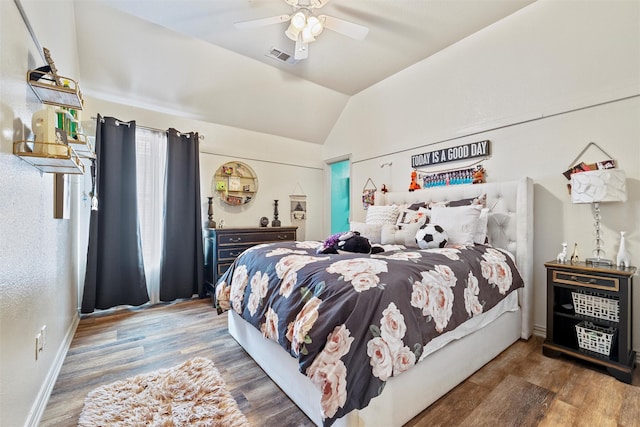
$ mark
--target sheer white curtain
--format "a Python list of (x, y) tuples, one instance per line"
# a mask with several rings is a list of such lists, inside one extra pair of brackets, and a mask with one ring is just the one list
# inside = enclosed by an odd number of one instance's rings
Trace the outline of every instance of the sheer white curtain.
[(167, 136), (165, 132), (151, 130), (137, 127), (136, 132), (136, 169), (138, 207), (144, 265), (148, 292), (151, 304), (159, 303), (160, 263), (162, 250), (164, 203), (164, 185), (166, 162), (166, 152)]

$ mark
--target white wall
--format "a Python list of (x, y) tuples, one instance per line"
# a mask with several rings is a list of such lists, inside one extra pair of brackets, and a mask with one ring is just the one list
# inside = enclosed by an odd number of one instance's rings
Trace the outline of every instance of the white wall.
[[(535, 185), (535, 231), (534, 266), (535, 306), (534, 323), (539, 333), (546, 327), (546, 291), (544, 262), (554, 258), (563, 242), (578, 243), (581, 257), (591, 256), (593, 222), (589, 206), (571, 204), (566, 189), (566, 180), (561, 174), (588, 143), (594, 141), (611, 155), (628, 174), (629, 202), (602, 206), (605, 248), (609, 256), (615, 257), (618, 245), (618, 230), (628, 230), (629, 249), (635, 264), (640, 264), (640, 56), (640, 4), (636, 1), (539, 1), (353, 97), (325, 144), (324, 159), (351, 153), (353, 161), (352, 187), (353, 219), (363, 219), (365, 214), (359, 203), (361, 190), (368, 176), (380, 187), (383, 182), (395, 191), (408, 188), (411, 168), (410, 156), (442, 148), (488, 139), (492, 142), (492, 157), (484, 163), (488, 181), (512, 180), (526, 175), (533, 178)], [(634, 316), (634, 347), (640, 350), (640, 316)], [(607, 157), (596, 149), (591, 149), (579, 160), (594, 161)], [(426, 172), (467, 165), (462, 162), (426, 168)], [(388, 168), (381, 169), (378, 164), (392, 160), (391, 175)], [(640, 293), (635, 292), (634, 307), (640, 307)]]
[[(0, 64), (0, 182), (0, 313), (0, 426), (19, 426), (32, 423), (37, 420), (55, 380), (56, 370), (65, 355), (66, 345), (75, 329), (77, 292), (76, 269), (74, 262), (76, 219), (53, 219), (53, 175), (40, 173), (37, 169), (12, 154), (13, 141), (23, 139), (30, 133), (31, 114), (43, 108), (27, 84), (25, 78), (27, 70), (45, 65), (28, 32), (13, 1), (0, 1), (0, 50), (2, 57)], [(50, 49), (62, 75), (72, 76), (77, 64), (73, 50), (56, 49), (69, 44), (75, 46), (74, 27), (70, 3), (58, 3), (54, 9), (42, 1), (36, 8), (30, 1), (24, 6), (28, 13), (34, 12), (33, 26), (42, 45)], [(35, 356), (35, 335), (46, 325), (46, 346), (36, 362)], [(36, 9), (48, 19), (58, 24), (55, 29), (38, 25)], [(72, 178), (72, 191), (76, 190), (77, 182)]]
[(172, 127), (184, 132), (196, 131), (205, 138), (200, 143), (200, 166), (203, 222), (207, 220), (207, 196), (213, 196), (212, 183), (214, 173), (224, 163), (231, 160), (239, 160), (249, 165), (257, 174), (259, 188), (254, 200), (249, 204), (241, 206), (229, 206), (216, 199), (214, 205), (214, 221), (224, 219), (225, 227), (251, 227), (259, 225), (259, 219), (263, 216), (273, 219), (275, 199), (279, 200), (279, 218), (283, 226), (291, 224), (289, 212), (289, 196), (301, 188), (307, 196), (308, 211), (306, 229), (306, 239), (323, 239), (323, 185), (322, 181), (323, 167), (321, 151), (321, 145), (292, 140), (276, 136), (194, 120), (87, 97), (84, 117), (112, 116), (124, 121), (135, 120), (138, 125), (161, 129)]

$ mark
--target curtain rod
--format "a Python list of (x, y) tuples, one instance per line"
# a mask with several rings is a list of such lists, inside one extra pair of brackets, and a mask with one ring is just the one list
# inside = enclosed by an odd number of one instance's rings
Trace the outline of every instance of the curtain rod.
[[(137, 127), (148, 130), (159, 132), (164, 132), (164, 133), (168, 132), (168, 130), (158, 129), (160, 128), (155, 128), (147, 126), (144, 126), (136, 124), (136, 128)], [(131, 122), (131, 121), (128, 122), (122, 121), (115, 119), (116, 124), (119, 125), (125, 125), (129, 126)], [(204, 140), (205, 136), (201, 134), (198, 134), (199, 141), (200, 140)], [(92, 120), (96, 120), (98, 118), (93, 116), (91, 118)], [(181, 136), (183, 133), (180, 132), (176, 130)], [(101, 118), (101, 119), (104, 124), (104, 118)]]

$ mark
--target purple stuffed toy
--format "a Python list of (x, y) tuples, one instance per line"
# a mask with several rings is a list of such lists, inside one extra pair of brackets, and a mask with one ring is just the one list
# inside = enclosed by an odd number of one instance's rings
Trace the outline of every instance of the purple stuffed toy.
[(328, 253), (324, 251), (330, 248), (333, 248), (339, 241), (340, 236), (341, 236), (347, 233), (348, 232), (340, 232), (334, 234), (330, 236), (323, 242), (323, 246), (320, 248), (318, 248), (317, 253), (319, 254)]

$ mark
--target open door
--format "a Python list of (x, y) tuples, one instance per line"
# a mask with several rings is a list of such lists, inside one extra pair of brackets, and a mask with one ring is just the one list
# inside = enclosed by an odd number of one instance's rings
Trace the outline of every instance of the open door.
[(330, 185), (331, 191), (331, 234), (345, 231), (349, 231), (350, 226), (349, 222), (350, 214), (350, 159), (335, 162), (330, 164), (330, 175), (331, 181)]

